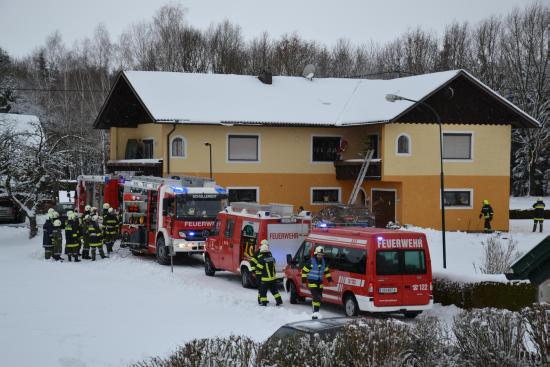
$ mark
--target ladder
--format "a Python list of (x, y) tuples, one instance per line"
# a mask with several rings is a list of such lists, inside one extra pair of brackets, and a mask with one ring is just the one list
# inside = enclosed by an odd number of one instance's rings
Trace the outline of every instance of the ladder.
[(368, 150), (366, 153), (365, 158), (358, 175), (354, 186), (351, 193), (347, 204), (352, 205), (356, 199), (365, 177), (373, 155), (375, 150)]

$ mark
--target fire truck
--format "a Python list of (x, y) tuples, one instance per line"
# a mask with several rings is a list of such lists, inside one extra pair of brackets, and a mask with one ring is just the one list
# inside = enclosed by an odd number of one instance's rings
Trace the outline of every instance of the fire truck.
[(255, 203), (235, 202), (223, 211), (219, 213), (210, 235), (206, 242), (206, 248), (204, 253), (205, 269), (205, 275), (214, 276), (216, 271), (229, 271), (241, 275), (242, 287), (249, 288), (255, 286), (255, 280), (251, 272), (250, 258), (259, 248), (262, 240), (268, 239), (270, 250), (276, 260), (276, 269), (278, 277), (282, 281), (286, 254), (295, 252), (308, 234), (311, 223), (311, 212), (303, 211), (297, 215), (293, 215), (293, 206), (285, 204), (275, 204), (263, 205)]
[(111, 207), (118, 209), (122, 201), (122, 188), (120, 185), (124, 179), (122, 175), (78, 175), (76, 193), (77, 199), (75, 205), (79, 212), (83, 214), (86, 204), (101, 210), (104, 203), (109, 203)]
[(121, 246), (128, 246), (133, 254), (155, 254), (159, 263), (165, 265), (170, 264), (170, 255), (200, 253), (204, 251), (206, 238), (209, 236), (217, 214), (227, 205), (227, 191), (210, 179), (190, 176), (166, 178), (140, 176), (126, 179), (121, 183), (124, 189), (122, 207)]

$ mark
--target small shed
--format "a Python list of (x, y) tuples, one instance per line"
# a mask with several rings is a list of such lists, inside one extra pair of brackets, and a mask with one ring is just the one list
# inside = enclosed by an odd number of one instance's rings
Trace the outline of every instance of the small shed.
[(550, 302), (550, 236), (547, 237), (514, 263), (511, 267), (512, 272), (506, 275), (507, 279), (512, 280), (521, 280), (528, 279), (534, 284), (538, 286), (538, 298), (539, 302)]

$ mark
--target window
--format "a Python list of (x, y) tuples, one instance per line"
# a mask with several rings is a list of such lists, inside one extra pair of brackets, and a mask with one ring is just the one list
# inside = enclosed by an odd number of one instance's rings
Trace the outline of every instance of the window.
[(401, 134), (397, 139), (397, 154), (400, 155), (410, 155), (411, 153), (410, 138), (409, 136), (405, 134)]
[(472, 133), (443, 133), (443, 159), (463, 159), (468, 160), (472, 159)]
[(154, 144), (154, 140), (152, 139), (144, 139), (142, 140), (143, 144), (143, 158), (146, 159), (151, 159), (153, 158)]
[(411, 251), (407, 250), (403, 251), (404, 259), (404, 274), (426, 274), (425, 256), (424, 251), (420, 250), (415, 250)]
[(217, 219), (216, 219), (214, 223), (210, 232), (210, 236), (214, 236), (219, 234), (220, 229), (221, 225), (221, 221)]
[(331, 204), (340, 202), (340, 188), (312, 188), (312, 199), (311, 204)]
[(255, 135), (228, 135), (228, 161), (259, 161), (259, 136)]
[(472, 208), (472, 190), (445, 190), (444, 195), (444, 203), (445, 207), (455, 207)]
[(340, 137), (315, 137), (315, 135), (312, 139), (312, 162), (334, 162), (338, 157), (338, 152), (340, 145)]
[(185, 140), (181, 137), (176, 137), (172, 140), (171, 149), (171, 156), (174, 157), (180, 157), (182, 158), (186, 156), (185, 148), (186, 148), (185, 144)]
[(225, 227), (224, 237), (229, 238), (230, 238), (233, 236), (234, 224), (234, 220), (232, 219), (227, 219)]
[(332, 269), (337, 270), (359, 274), (365, 274), (366, 270), (366, 261), (367, 255), (366, 250), (354, 249), (349, 248), (325, 246), (325, 254), (328, 247), (330, 251), (330, 263), (329, 267)]
[(374, 153), (372, 157), (373, 159), (377, 159), (380, 158), (379, 153), (379, 135), (377, 134), (369, 134), (368, 136), (367, 134), (366, 149), (369, 150), (374, 150)]
[(400, 267), (400, 263), (399, 259), (401, 251), (378, 251), (376, 254), (376, 275), (397, 275), (401, 274)]
[(229, 202), (258, 202), (258, 188), (228, 188), (228, 192)]
[(294, 260), (295, 260), (297, 264), (301, 269), (305, 263), (309, 260), (312, 247), (312, 243), (308, 241), (304, 241), (304, 242), (297, 252)]

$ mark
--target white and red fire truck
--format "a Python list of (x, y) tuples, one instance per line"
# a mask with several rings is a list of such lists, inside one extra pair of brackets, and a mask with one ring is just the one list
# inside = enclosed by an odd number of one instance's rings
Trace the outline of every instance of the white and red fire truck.
[(235, 202), (229, 207), (219, 213), (211, 233), (207, 240), (206, 248), (204, 253), (205, 267), (205, 274), (212, 277), (216, 271), (224, 270), (239, 274), (240, 272), (243, 288), (253, 287), (255, 282), (251, 272), (250, 258), (259, 248), (262, 240), (267, 239), (272, 253), (276, 260), (276, 268), (279, 280), (283, 278), (283, 270), (286, 264), (286, 254), (295, 252), (308, 234), (311, 223), (311, 212), (303, 211), (297, 215), (293, 215), (293, 206), (285, 204), (274, 204), (264, 205), (253, 203)]
[(125, 180), (123, 176), (116, 174), (110, 175), (78, 175), (76, 193), (77, 199), (75, 205), (79, 212), (83, 213), (86, 205), (98, 208), (100, 211), (104, 203), (109, 203), (111, 207), (117, 209), (120, 207), (122, 200), (122, 188), (119, 184)]
[(165, 265), (170, 264), (170, 255), (200, 253), (204, 252), (205, 240), (210, 234), (216, 215), (227, 206), (227, 191), (211, 180), (204, 178), (188, 176), (169, 179), (165, 178), (139, 176), (127, 179), (121, 184), (124, 188), (122, 212), (122, 246), (128, 246), (134, 254), (148, 253), (155, 254), (159, 263)]

